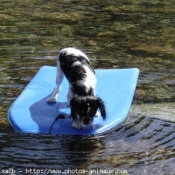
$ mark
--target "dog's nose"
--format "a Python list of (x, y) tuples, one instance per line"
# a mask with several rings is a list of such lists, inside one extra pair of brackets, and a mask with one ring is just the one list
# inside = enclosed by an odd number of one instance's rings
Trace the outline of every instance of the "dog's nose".
[(85, 125), (89, 125), (90, 121), (91, 120), (87, 117), (84, 117), (83, 120), (83, 124)]

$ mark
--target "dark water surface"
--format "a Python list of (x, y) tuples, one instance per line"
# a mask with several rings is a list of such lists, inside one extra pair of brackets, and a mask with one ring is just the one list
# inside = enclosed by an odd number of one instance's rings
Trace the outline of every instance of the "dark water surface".
[[(65, 1), (45, 0), (0, 0), (0, 119), (0, 174), (81, 174), (131, 174), (135, 175), (139, 174), (175, 174), (175, 113), (174, 111), (175, 105), (175, 2), (171, 0), (166, 1), (162, 0), (125, 0), (98, 1), (96, 0), (63, 0)], [(71, 136), (39, 135), (16, 133), (10, 126), (7, 120), (7, 113), (10, 106), (42, 65), (56, 65), (55, 57), (61, 49), (70, 46), (76, 47), (84, 51), (90, 58), (95, 68), (120, 68), (137, 67), (141, 71), (136, 92), (133, 106), (127, 120), (118, 126), (115, 130), (100, 136), (89, 137)]]

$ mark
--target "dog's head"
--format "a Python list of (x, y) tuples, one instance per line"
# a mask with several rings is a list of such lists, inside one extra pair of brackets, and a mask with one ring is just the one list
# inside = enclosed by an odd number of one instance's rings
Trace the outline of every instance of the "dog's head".
[(105, 120), (106, 118), (106, 112), (104, 103), (99, 97), (93, 96), (82, 96), (84, 97), (79, 96), (78, 97), (74, 97), (70, 102), (71, 112), (71, 116), (73, 119), (73, 127), (78, 128), (76, 129), (80, 129), (85, 125), (91, 125), (93, 121), (94, 117), (98, 116), (97, 115), (97, 110), (99, 109), (101, 113), (102, 118)]

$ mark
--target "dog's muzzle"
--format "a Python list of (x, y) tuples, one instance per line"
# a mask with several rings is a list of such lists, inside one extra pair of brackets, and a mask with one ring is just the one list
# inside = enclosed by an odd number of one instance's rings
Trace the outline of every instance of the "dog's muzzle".
[(82, 122), (83, 125), (91, 125), (93, 121), (93, 118), (87, 117), (83, 117)]

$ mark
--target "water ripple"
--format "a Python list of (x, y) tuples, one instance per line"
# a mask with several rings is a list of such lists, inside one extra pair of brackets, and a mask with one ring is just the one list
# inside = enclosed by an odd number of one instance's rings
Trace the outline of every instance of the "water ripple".
[[(91, 169), (98, 170), (96, 169), (126, 170), (130, 174), (143, 174), (147, 175), (156, 174), (175, 174), (174, 161), (175, 163), (175, 136), (174, 132), (175, 126), (174, 111), (175, 105), (166, 103), (153, 105), (156, 102), (162, 102), (175, 101), (175, 73), (174, 62), (175, 58), (174, 45), (174, 35), (175, 31), (174, 14), (175, 2), (158, 0), (150, 1), (131, 1), (131, 2), (111, 0), (111, 1), (101, 1), (96, 0), (90, 1), (54, 1), (38, 0), (26, 1), (19, 0), (19, 1), (6, 0), (1, 2), (0, 11), (0, 38), (1, 42), (0, 47), (0, 77), (1, 81), (0, 88), (0, 158), (0, 168), (9, 168), (13, 167), (21, 172), (16, 174), (25, 174), (25, 168), (43, 168), (64, 169), (68, 168)], [(7, 113), (10, 106), (15, 99), (21, 92), (42, 65), (56, 66), (55, 58), (61, 48), (69, 46), (74, 46), (83, 50), (91, 58), (93, 66), (97, 68), (123, 68), (138, 67), (141, 71), (135, 98), (137, 103), (147, 102), (152, 104), (135, 105), (127, 120), (108, 133), (101, 135), (89, 137), (67, 136), (57, 136), (39, 135), (19, 133), (12, 130), (7, 120)], [(124, 174), (123, 170), (120, 174)]]

